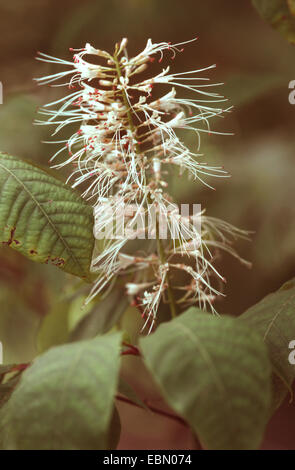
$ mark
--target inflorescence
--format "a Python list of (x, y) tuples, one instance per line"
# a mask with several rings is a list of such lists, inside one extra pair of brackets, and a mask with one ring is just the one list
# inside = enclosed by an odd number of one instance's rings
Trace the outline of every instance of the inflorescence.
[[(55, 126), (54, 136), (67, 125), (77, 125), (78, 129), (69, 139), (56, 141), (63, 146), (52, 157), (55, 169), (69, 165), (70, 175), (67, 181), (74, 187), (81, 186), (83, 196), (93, 203), (95, 218), (94, 235), (101, 241), (92, 262), (92, 271), (98, 274), (88, 300), (105, 290), (116, 276), (124, 276), (127, 293), (142, 312), (144, 327), (153, 328), (161, 301), (168, 302), (173, 316), (183, 307), (196, 304), (204, 310), (208, 305), (214, 313), (214, 299), (223, 293), (218, 284), (226, 281), (214, 266), (214, 261), (219, 251), (224, 250), (239, 258), (232, 246), (232, 241), (238, 237), (246, 237), (247, 233), (219, 220), (205, 215), (203, 211), (193, 215), (181, 214), (168, 190), (169, 169), (177, 167), (180, 173), (188, 172), (193, 178), (210, 187), (206, 176), (225, 177), (229, 176), (223, 167), (212, 166), (202, 161), (200, 134), (212, 133), (209, 122), (213, 117), (220, 116), (231, 109), (219, 107), (227, 99), (212, 91), (213, 84), (199, 74), (216, 66), (179, 73), (170, 73), (170, 67), (166, 67), (156, 75), (149, 78), (139, 78), (154, 61), (154, 56), (159, 55), (158, 62), (162, 62), (164, 50), (170, 52), (173, 59), (183, 45), (192, 41), (173, 45), (165, 42), (154, 44), (149, 39), (144, 50), (130, 59), (126, 48), (128, 39), (123, 39), (116, 47), (113, 55), (86, 44), (85, 48), (74, 51), (72, 63), (39, 52), (38, 60), (68, 67), (68, 70), (38, 79), (40, 85), (62, 80), (74, 92), (45, 106), (39, 111), (48, 119), (37, 123)], [(129, 253), (126, 247), (131, 238), (145, 238), (148, 234), (154, 241), (144, 253)], [(196, 137), (195, 150), (189, 149), (179, 135), (180, 130), (192, 131)], [(110, 227), (123, 208), (125, 215), (117, 237), (110, 236)], [(177, 97), (178, 90), (194, 93), (195, 99)], [(166, 229), (164, 237), (158, 220), (164, 221)], [(151, 231), (151, 220), (156, 221)], [(200, 227), (195, 221), (201, 218)], [(138, 223), (145, 219), (150, 223)], [(166, 86), (164, 94), (159, 93)]]

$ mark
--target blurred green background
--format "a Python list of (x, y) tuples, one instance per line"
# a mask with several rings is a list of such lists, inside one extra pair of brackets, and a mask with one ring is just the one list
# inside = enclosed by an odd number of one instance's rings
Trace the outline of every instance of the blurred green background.
[[(235, 108), (226, 118), (215, 123), (215, 130), (233, 132), (235, 136), (203, 136), (203, 150), (206, 162), (222, 164), (231, 174), (233, 178), (215, 182), (216, 192), (181, 178), (174, 182), (174, 190), (180, 202), (201, 203), (209, 215), (222, 218), (235, 225), (253, 231), (252, 242), (239, 242), (237, 248), (244, 257), (254, 264), (251, 272), (234, 260), (224, 255), (220, 268), (227, 278), (226, 299), (217, 305), (220, 312), (237, 315), (295, 275), (295, 194), (294, 190), (295, 150), (294, 129), (295, 107), (288, 102), (288, 83), (295, 78), (295, 48), (260, 18), (249, 0), (187, 0), (181, 1), (167, 0), (14, 0), (10, 2), (0, 0), (0, 18), (1, 26), (0, 49), (2, 55), (0, 78), (3, 84), (4, 102), (0, 107), (0, 150), (46, 165), (54, 147), (40, 143), (49, 137), (49, 128), (32, 126), (38, 107), (61, 94), (61, 89), (37, 86), (32, 78), (50, 73), (53, 68), (34, 59), (38, 50), (60, 57), (70, 58), (69, 47), (83, 47), (86, 41), (99, 48), (113, 51), (114, 43), (126, 36), (129, 40), (129, 54), (134, 54), (145, 46), (146, 40), (179, 42), (199, 36), (199, 41), (186, 47), (184, 52), (177, 57), (172, 65), (175, 71), (194, 69), (217, 63), (217, 70), (211, 75), (214, 81), (225, 83), (221, 91)], [(4, 362), (25, 362), (37, 354), (36, 334), (44, 318), (71, 288), (72, 280), (54, 267), (34, 264), (11, 250), (3, 248), (0, 252), (0, 297), (1, 301), (0, 338), (4, 345)], [(122, 404), (121, 415), (123, 420), (146, 421), (144, 434), (139, 428), (125, 425), (121, 448), (163, 448), (184, 448), (191, 445), (189, 434), (154, 416), (143, 417), (143, 411), (131, 410)], [(59, 340), (65, 339), (60, 315)], [(134, 366), (130, 359), (129, 370)]]

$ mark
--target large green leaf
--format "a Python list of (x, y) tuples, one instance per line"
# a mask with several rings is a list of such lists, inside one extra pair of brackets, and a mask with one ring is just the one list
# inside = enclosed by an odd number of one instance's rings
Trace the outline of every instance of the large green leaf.
[(272, 27), (276, 29), (290, 42), (294, 44), (295, 42), (295, 4), (294, 0), (252, 0), (253, 5), (254, 5), (263, 19), (270, 23)]
[(257, 333), (234, 318), (224, 316), (220, 318), (207, 314), (195, 308), (191, 308), (186, 312), (167, 324), (160, 325), (156, 332), (140, 341), (146, 363), (156, 381), (160, 386), (169, 405), (187, 421), (198, 436), (206, 449), (254, 449), (259, 447), (267, 420), (270, 401), (270, 365), (266, 348)]
[(8, 401), (0, 411), (0, 441), (3, 449), (58, 449), (75, 449), (79, 450), (90, 449), (107, 449), (110, 441), (109, 430), (114, 408), (114, 397), (116, 390), (119, 370), (121, 334), (117, 333), (67, 345), (60, 346), (51, 349), (40, 357), (24, 372), (20, 382)]
[(29, 163), (4, 154), (0, 154), (0, 242), (17, 250), (31, 259), (43, 263), (51, 263), (68, 272), (83, 278), (88, 278), (94, 242), (93, 233), (93, 220), (92, 209), (70, 188), (40, 168)]
[(288, 359), (291, 351), (289, 347), (290, 342), (295, 339), (295, 278), (282, 286), (278, 291), (267, 296), (261, 301), (249, 309), (243, 314), (239, 318), (262, 336), (268, 348), (272, 363), (274, 372), (273, 403), (275, 408), (279, 406), (285, 397), (295, 378), (295, 366), (290, 363)]

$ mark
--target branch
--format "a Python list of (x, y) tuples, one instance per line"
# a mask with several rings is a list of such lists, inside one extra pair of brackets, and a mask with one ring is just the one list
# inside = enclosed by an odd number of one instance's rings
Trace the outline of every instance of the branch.
[[(188, 424), (185, 420), (180, 417), (176, 415), (157, 408), (148, 404), (147, 401), (143, 401), (148, 409), (152, 412), (159, 415), (169, 419), (173, 420), (182, 425), (188, 428), (190, 428)], [(129, 399), (125, 397), (118, 395), (116, 395), (116, 399), (123, 402), (128, 404), (139, 408), (144, 409), (143, 407)], [(202, 450), (202, 448), (201, 444), (196, 435), (192, 431), (195, 447), (194, 445), (194, 450)]]
[[(160, 409), (154, 407), (150, 405), (145, 401), (144, 403), (149, 410), (157, 414), (173, 420), (187, 427), (188, 427), (188, 424), (182, 418), (178, 416)], [(143, 407), (129, 399), (125, 397), (118, 395), (116, 397), (117, 400), (124, 402), (142, 409), (144, 409)]]
[(130, 355), (141, 356), (141, 354), (138, 348), (137, 347), (132, 345), (125, 342), (122, 342), (123, 346), (127, 347), (128, 349), (121, 352), (121, 355)]

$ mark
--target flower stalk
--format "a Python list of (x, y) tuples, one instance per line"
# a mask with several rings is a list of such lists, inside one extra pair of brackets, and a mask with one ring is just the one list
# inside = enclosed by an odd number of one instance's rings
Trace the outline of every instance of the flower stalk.
[[(177, 309), (175, 299), (171, 285), (169, 275), (167, 270), (165, 277), (165, 281), (163, 281), (167, 283), (167, 291), (169, 307), (170, 307), (171, 317), (174, 318), (177, 316)], [(159, 232), (159, 222), (157, 219), (156, 224), (156, 231), (157, 247), (160, 260), (163, 266), (164, 265), (166, 264), (165, 252)]]

